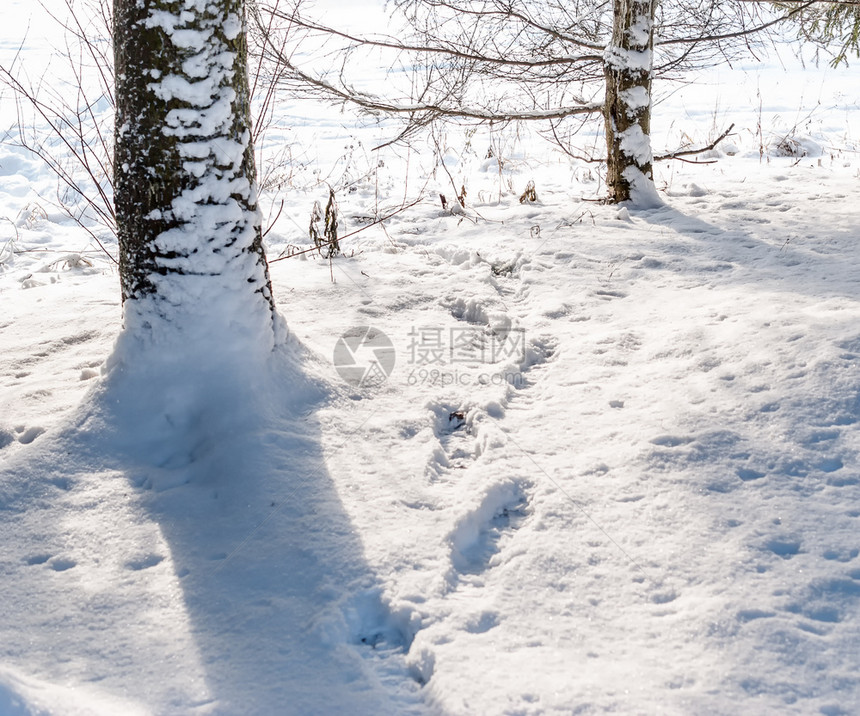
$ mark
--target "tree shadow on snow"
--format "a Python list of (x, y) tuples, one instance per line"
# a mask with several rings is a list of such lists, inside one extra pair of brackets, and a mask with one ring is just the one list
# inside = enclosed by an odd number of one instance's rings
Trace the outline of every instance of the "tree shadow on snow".
[[(764, 215), (767, 209), (749, 210), (732, 228), (722, 228), (667, 204), (656, 208), (631, 210), (631, 215), (659, 229), (666, 228), (697, 243), (683, 242), (673, 246), (671, 237), (659, 246), (664, 255), (669, 254), (677, 258), (677, 266), (663, 259), (651, 260), (651, 268), (667, 268), (680, 271), (694, 271), (706, 280), (708, 276), (721, 277), (732, 271), (732, 281), (776, 292), (792, 291), (821, 297), (843, 296), (846, 283), (858, 284), (848, 276), (835, 282), (819, 279), (820, 270), (810, 271), (811, 265), (821, 262), (827, 266), (831, 276), (851, 269), (840, 258), (844, 250), (843, 241), (854, 241), (851, 235), (835, 236), (832, 244), (805, 245), (802, 238), (794, 233), (779, 232)], [(643, 247), (654, 240), (650, 235), (643, 238)]]
[(327, 470), (324, 446), (315, 412), (333, 393), (302, 373), (301, 361), (282, 349), (267, 370), (235, 380), (203, 375), (196, 389), (151, 385), (148, 376), (109, 375), (79, 410), (71, 425), (10, 459), (0, 471), (0, 509), (6, 514), (1, 535), (7, 547), (6, 575), (15, 585), (9, 596), (12, 605), (0, 619), (1, 658), (47, 681), (98, 685), (107, 713), (120, 707), (114, 697), (141, 703), (156, 713), (276, 714), (366, 714), (423, 712), (419, 685), (410, 678), (402, 653), (409, 647), (408, 628), (391, 614)]

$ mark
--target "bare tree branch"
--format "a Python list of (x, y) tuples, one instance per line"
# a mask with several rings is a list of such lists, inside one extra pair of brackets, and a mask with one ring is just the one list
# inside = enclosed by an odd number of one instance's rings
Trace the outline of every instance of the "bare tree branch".
[(677, 159), (686, 156), (698, 154), (715, 149), (717, 145), (730, 135), (735, 125), (733, 123), (715, 140), (707, 146), (694, 149), (684, 149), (659, 155), (654, 157), (654, 161), (662, 161), (672, 159)]
[[(602, 54), (590, 54), (574, 56), (556, 56), (546, 59), (537, 59), (517, 60), (500, 55), (488, 55), (478, 52), (476, 48), (467, 44), (461, 49), (451, 42), (448, 46), (418, 45), (381, 37), (365, 36), (356, 36), (340, 30), (304, 19), (296, 13), (286, 13), (274, 8), (269, 8), (272, 15), (287, 21), (292, 25), (333, 37), (338, 37), (352, 43), (356, 46), (374, 47), (390, 49), (400, 52), (413, 52), (428, 55), (441, 55), (464, 60), (503, 66), (532, 68), (602, 62)], [(601, 46), (587, 45), (588, 49), (603, 50)], [(519, 17), (514, 14), (508, 14), (512, 17)]]

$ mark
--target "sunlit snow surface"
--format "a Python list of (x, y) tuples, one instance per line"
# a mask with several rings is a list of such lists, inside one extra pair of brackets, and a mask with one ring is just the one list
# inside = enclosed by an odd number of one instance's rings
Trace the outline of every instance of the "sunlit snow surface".
[[(112, 263), (55, 205), (56, 179), (35, 159), (6, 140), (0, 147), (0, 565), (0, 714), (619, 714), (856, 713), (860, 710), (860, 386), (858, 89), (850, 74), (783, 60), (709, 72), (688, 87), (655, 87), (654, 152), (711, 141), (734, 121), (734, 134), (700, 166), (660, 163), (656, 183), (665, 206), (648, 211), (599, 205), (599, 171), (553, 152), (527, 130), (439, 137), (448, 173), (434, 169), (428, 145), (371, 152), (388, 134), (336, 110), (301, 104), (278, 106), (290, 129), (269, 133), (262, 158), (291, 157), (263, 202), (270, 221), (285, 206), (267, 237), (270, 259), (307, 249), (311, 207), (336, 189), (345, 234), (423, 195), (422, 202), (342, 242), (347, 256), (325, 261), (311, 253), (271, 263), (275, 297), (291, 335), (267, 363), (223, 369), (161, 362), (104, 373), (121, 324), (118, 278)], [(340, 337), (358, 326), (385, 335), (395, 356), (356, 348), (356, 361), (380, 360), (363, 387), (344, 382), (332, 359)], [(48, 27), (36, 8), (12, 0), (35, 18), (21, 54), (28, 67), (45, 67)], [(2, 61), (22, 45), (22, 21), (3, 19)], [(449, 211), (462, 184), (468, 191), (465, 210)], [(531, 179), (539, 201), (517, 201)], [(15, 121), (5, 94), (0, 107), (7, 128)]]

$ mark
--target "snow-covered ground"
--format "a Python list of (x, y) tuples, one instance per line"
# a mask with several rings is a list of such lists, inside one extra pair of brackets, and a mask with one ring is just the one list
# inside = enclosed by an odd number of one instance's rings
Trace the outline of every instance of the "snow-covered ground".
[[(290, 147), (280, 194), (267, 200), (286, 205), (267, 237), (274, 293), (291, 335), (263, 372), (127, 376), (103, 370), (121, 326), (118, 278), (112, 262), (52, 204), (57, 184), (37, 159), (7, 142), (0, 145), (0, 566), (0, 714), (699, 714), (860, 712), (860, 313), (858, 87), (850, 73), (775, 61), (707, 72), (656, 107), (655, 148), (712, 139), (734, 121), (734, 135), (703, 164), (661, 164), (656, 178), (666, 206), (646, 211), (598, 205), (599, 174), (521, 133), (442, 136), (447, 173), (417, 150), (370, 151), (383, 134), (342, 114), (306, 105), (278, 108), (293, 127), (270, 138), (267, 151)], [(312, 203), (327, 200), (326, 180), (337, 188), (344, 233), (367, 227), (342, 243), (347, 255), (328, 262), (305, 250)], [(464, 212), (443, 211), (437, 193), (454, 200), (452, 183), (469, 191)], [(21, 41), (13, 22), (0, 44), (5, 62)], [(46, 47), (32, 38), (23, 55), (42, 67)], [(356, 386), (355, 372), (378, 359), (379, 372)], [(518, 203), (528, 181), (534, 181), (538, 202)], [(375, 226), (369, 222), (420, 198), (418, 203)], [(779, 156), (800, 146), (807, 156)]]

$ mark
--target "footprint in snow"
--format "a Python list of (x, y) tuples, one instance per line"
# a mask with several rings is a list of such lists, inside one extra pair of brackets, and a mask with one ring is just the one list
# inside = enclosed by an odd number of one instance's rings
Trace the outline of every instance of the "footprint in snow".
[(826, 458), (817, 465), (818, 469), (826, 473), (832, 473), (842, 469), (845, 466), (841, 459), (837, 458)]
[(827, 478), (827, 484), (834, 487), (846, 487), (860, 484), (860, 476), (849, 474), (840, 474), (830, 473)]
[(628, 332), (621, 335), (608, 337), (598, 341), (599, 348), (594, 350), (594, 354), (603, 354), (609, 352), (632, 352), (640, 350), (642, 345), (642, 339), (634, 333)]
[(473, 634), (481, 634), (489, 631), (499, 625), (500, 621), (499, 614), (493, 611), (484, 611), (470, 616), (467, 621), (465, 627), (466, 631)]
[(776, 612), (765, 610), (752, 608), (750, 609), (745, 609), (738, 612), (737, 617), (738, 621), (743, 622), (748, 622), (760, 619), (772, 618), (776, 616)]
[(150, 554), (130, 560), (125, 565), (126, 569), (137, 571), (143, 570), (160, 564), (164, 560), (163, 556), (155, 554)]
[(73, 568), (77, 565), (76, 561), (68, 558), (60, 557), (52, 558), (49, 563), (50, 568), (55, 571), (60, 572), (66, 571)]
[(764, 478), (766, 474), (753, 469), (743, 468), (738, 468), (736, 472), (738, 476), (741, 480), (745, 482), (757, 480)]
[(461, 517), (450, 537), (452, 565), (461, 575), (478, 575), (492, 568), (492, 559), (500, 550), (503, 537), (519, 529), (529, 515), (529, 502), (522, 485), (512, 483), (496, 485), (487, 492), (479, 504)]
[(765, 542), (764, 548), (772, 552), (783, 559), (789, 559), (800, 553), (801, 549), (801, 544), (800, 540), (788, 537), (776, 537)]
[[(825, 551), (822, 556), (829, 561), (836, 561), (844, 563), (850, 562), (857, 557), (860, 552), (857, 548), (838, 548), (836, 549), (830, 549)], [(852, 578), (857, 578), (860, 579), (860, 570), (855, 570), (856, 577), (852, 573)]]
[(29, 557), (25, 558), (25, 563), (29, 566), (35, 566), (44, 564), (51, 559), (52, 555), (48, 554), (36, 554)]
[(809, 436), (807, 442), (811, 444), (815, 444), (834, 440), (840, 437), (840, 430), (818, 430), (812, 432)]
[(471, 431), (471, 424), (468, 420), (468, 411), (464, 408), (455, 408), (449, 405), (437, 404), (431, 407), (435, 415), (434, 426), (434, 432), (439, 444), (425, 470), (426, 476), (433, 482), (441, 477), (450, 469), (466, 469), (475, 458), (475, 439)]
[(602, 289), (600, 290), (596, 290), (593, 295), (603, 300), (610, 300), (618, 298), (625, 298), (629, 295), (623, 291), (617, 290)]
[(651, 594), (650, 600), (655, 604), (661, 605), (670, 603), (674, 601), (678, 598), (678, 594), (673, 590), (669, 589)]
[(348, 626), (350, 633), (350, 640), (353, 644), (367, 646), (381, 655), (389, 655), (393, 653), (406, 654), (410, 649), (416, 633), (411, 626), (412, 621), (411, 616), (401, 605), (396, 614), (389, 601), (385, 598), (381, 589), (374, 587), (355, 593), (342, 606), (341, 616)]
[(490, 320), (488, 314), (478, 299), (472, 298), (466, 300), (458, 296), (452, 301), (447, 302), (447, 307), (453, 317), (458, 320), (477, 325), (488, 325)]
[(694, 438), (685, 436), (667, 435), (663, 435), (655, 438), (650, 441), (653, 444), (662, 447), (679, 447), (690, 443), (694, 441)]
[(523, 349), (522, 361), (520, 365), (521, 371), (525, 372), (545, 364), (552, 360), (555, 356), (558, 348), (558, 340), (552, 336), (540, 335), (530, 339)]
[(17, 437), (18, 442), (25, 445), (30, 444), (36, 440), (41, 435), (45, 432), (45, 428), (38, 426), (27, 428), (21, 426), (15, 430), (19, 433)]

